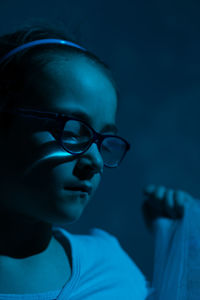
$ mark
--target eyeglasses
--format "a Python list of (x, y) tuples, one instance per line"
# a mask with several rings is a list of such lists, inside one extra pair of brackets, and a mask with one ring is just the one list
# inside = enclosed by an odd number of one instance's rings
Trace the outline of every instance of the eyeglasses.
[(128, 150), (130, 150), (131, 145), (126, 140), (121, 137), (114, 135), (101, 134), (96, 132), (90, 125), (83, 121), (77, 118), (65, 114), (59, 113), (41, 111), (21, 108), (16, 108), (12, 109), (4, 109), (0, 111), (1, 112), (9, 113), (31, 118), (35, 118), (47, 120), (55, 120), (56, 122), (51, 132), (54, 137), (60, 146), (66, 151), (76, 156), (82, 155), (84, 153), (88, 150), (92, 143), (96, 143), (101, 154), (104, 162), (104, 166), (110, 168), (114, 168), (118, 166), (124, 158)]

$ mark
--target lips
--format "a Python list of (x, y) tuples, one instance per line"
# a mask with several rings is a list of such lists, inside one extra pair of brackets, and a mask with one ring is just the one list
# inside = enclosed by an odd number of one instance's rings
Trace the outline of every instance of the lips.
[(84, 192), (88, 192), (86, 193), (91, 194), (92, 190), (92, 186), (88, 185), (78, 185), (80, 186), (74, 185), (70, 185), (67, 187), (64, 188), (66, 189), (78, 191), (80, 191), (80, 190)]

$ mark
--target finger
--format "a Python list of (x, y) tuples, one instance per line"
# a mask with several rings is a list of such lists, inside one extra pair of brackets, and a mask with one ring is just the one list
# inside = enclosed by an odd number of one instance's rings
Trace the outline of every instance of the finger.
[(162, 186), (158, 186), (155, 191), (154, 193), (156, 198), (160, 200), (162, 200), (163, 199), (167, 189), (165, 188), (167, 187)]
[(143, 193), (146, 195), (152, 194), (155, 190), (156, 189), (156, 185), (152, 184), (150, 184), (146, 185), (143, 189)]
[(174, 219), (175, 217), (176, 219), (176, 214), (174, 210), (175, 210), (174, 207), (175, 203), (174, 205), (174, 190), (170, 189), (169, 188), (166, 192), (164, 202), (163, 204), (165, 213), (170, 217)]
[(175, 209), (177, 213), (177, 214), (179, 217), (183, 217), (184, 213), (184, 209), (185, 201), (187, 197), (185, 192), (180, 190), (178, 190), (174, 192), (174, 201)]
[(182, 206), (183, 208), (183, 210), (186, 206), (190, 206), (195, 204), (195, 200), (193, 196), (192, 196), (186, 192), (181, 190), (178, 190), (176, 194), (176, 197), (175, 197), (177, 204), (177, 206)]
[(152, 204), (156, 209), (156, 210), (161, 212), (162, 210), (163, 212), (163, 205), (164, 200), (167, 189), (163, 186), (158, 186), (158, 188), (157, 186), (155, 190), (149, 197), (149, 198)]
[(195, 201), (194, 197), (187, 193), (183, 191), (184, 193), (185, 198), (184, 201), (184, 206), (185, 206), (188, 205), (186, 206), (194, 205), (196, 201)]

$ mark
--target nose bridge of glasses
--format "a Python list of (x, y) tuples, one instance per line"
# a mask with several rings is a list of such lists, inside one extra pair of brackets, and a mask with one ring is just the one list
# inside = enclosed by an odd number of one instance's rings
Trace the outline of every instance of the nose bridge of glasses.
[(94, 130), (91, 131), (91, 136), (89, 140), (88, 141), (88, 150), (92, 147), (93, 149), (93, 145), (97, 144), (96, 145), (96, 146), (99, 152), (101, 153), (101, 144), (104, 138), (102, 137), (104, 136)]

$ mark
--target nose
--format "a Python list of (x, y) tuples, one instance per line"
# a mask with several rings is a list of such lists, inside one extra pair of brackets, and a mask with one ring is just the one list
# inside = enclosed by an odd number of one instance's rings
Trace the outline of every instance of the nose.
[(97, 169), (97, 172), (99, 172), (100, 170), (101, 174), (104, 166), (104, 163), (103, 158), (98, 148), (97, 144), (93, 142), (87, 151), (81, 155), (80, 155), (79, 159), (80, 161), (87, 160), (91, 161), (91, 166), (93, 169)]

